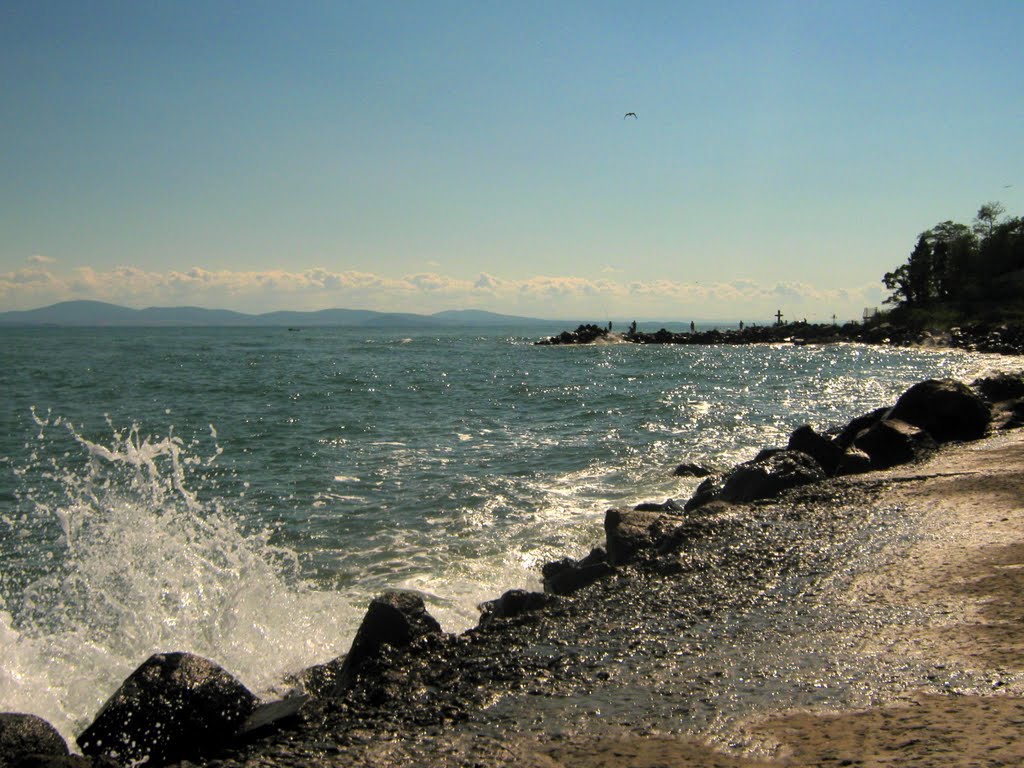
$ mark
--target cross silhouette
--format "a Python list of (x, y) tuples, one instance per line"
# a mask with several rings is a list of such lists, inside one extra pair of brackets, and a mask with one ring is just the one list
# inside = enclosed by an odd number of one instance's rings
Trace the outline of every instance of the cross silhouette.
[(776, 325), (781, 325), (782, 323), (782, 319), (783, 315), (779, 309), (775, 315), (776, 319)]

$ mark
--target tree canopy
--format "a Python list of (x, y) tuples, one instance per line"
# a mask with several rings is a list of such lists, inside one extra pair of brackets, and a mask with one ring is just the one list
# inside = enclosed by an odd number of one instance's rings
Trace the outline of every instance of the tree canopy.
[(900, 309), (954, 309), (966, 315), (978, 314), (995, 306), (1019, 306), (1024, 300), (1024, 217), (1004, 217), (1005, 207), (996, 202), (982, 204), (971, 226), (951, 221), (942, 222), (920, 234), (906, 262), (883, 276), (883, 285), (892, 293), (886, 301)]

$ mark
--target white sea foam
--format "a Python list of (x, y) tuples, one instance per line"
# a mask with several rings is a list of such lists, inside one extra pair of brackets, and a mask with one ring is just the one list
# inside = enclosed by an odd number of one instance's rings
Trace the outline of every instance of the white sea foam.
[[(39, 432), (35, 454), (39, 463), (23, 471), (26, 482), (39, 481), (22, 492), (35, 524), (60, 526), (56, 552), (39, 547), (37, 562), (45, 565), (22, 594), (18, 605), (0, 605), (0, 710), (36, 713), (52, 722), (71, 742), (125, 677), (153, 652), (191, 651), (217, 661), (259, 695), (282, 689), (286, 675), (344, 652), (361, 616), (361, 607), (350, 606), (337, 594), (313, 591), (298, 578), (293, 554), (271, 544), (268, 532), (243, 532), (223, 501), (202, 501), (190, 485), (190, 468), (208, 463), (175, 435), (156, 438), (141, 435), (137, 428), (115, 433), (109, 446), (92, 442), (60, 422), (36, 416)], [(75, 459), (88, 456), (84, 467)]]

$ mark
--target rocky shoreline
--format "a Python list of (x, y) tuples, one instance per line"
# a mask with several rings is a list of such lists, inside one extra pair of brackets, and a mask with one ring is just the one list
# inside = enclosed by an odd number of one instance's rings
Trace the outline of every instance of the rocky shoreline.
[(1017, 355), (1024, 354), (1024, 324), (971, 323), (951, 328), (944, 332), (914, 331), (885, 323), (875, 324), (848, 323), (843, 325), (794, 322), (769, 326), (752, 325), (734, 329), (716, 329), (686, 332), (672, 332), (664, 328), (652, 333), (631, 329), (624, 333), (613, 332), (609, 327), (588, 324), (536, 342), (540, 346), (586, 344), (608, 342), (646, 344), (691, 344), (702, 345), (725, 344), (820, 344), (845, 342), (899, 346), (942, 346), (982, 352)]
[[(943, 672), (906, 665), (898, 671), (849, 659), (837, 670), (835, 656), (816, 646), (818, 633), (842, 633), (845, 623), (865, 620), (835, 611), (828, 591), (845, 563), (862, 562), (888, 537), (904, 535), (898, 511), (877, 506), (886, 470), (932, 456), (944, 444), (971, 441), (1024, 424), (1024, 374), (974, 382), (927, 381), (910, 388), (894, 405), (863, 416), (829, 435), (808, 426), (795, 430), (786, 446), (765, 449), (756, 459), (705, 479), (688, 501), (671, 499), (607, 511), (604, 544), (582, 560), (564, 559), (544, 566), (544, 593), (512, 591), (483, 606), (479, 626), (457, 636), (444, 633), (416, 594), (393, 592), (373, 600), (347, 655), (306, 671), (296, 680), (295, 694), (281, 701), (261, 702), (213, 662), (183, 653), (158, 654), (140, 665), (76, 741), (85, 756), (71, 755), (64, 741), (48, 724), (30, 715), (0, 714), (0, 766), (87, 766), (195, 764), (226, 766), (524, 764), (510, 744), (527, 739), (561, 739), (614, 728), (636, 733), (720, 732), (723, 724), (749, 717), (751, 702), (771, 702), (774, 707), (843, 707), (858, 703), (855, 695), (899, 673), (908, 683), (941, 689)], [(839, 675), (857, 684), (821, 687), (820, 681)], [(677, 473), (700, 474), (702, 468), (681, 464)], [(958, 686), (973, 684), (961, 674)]]

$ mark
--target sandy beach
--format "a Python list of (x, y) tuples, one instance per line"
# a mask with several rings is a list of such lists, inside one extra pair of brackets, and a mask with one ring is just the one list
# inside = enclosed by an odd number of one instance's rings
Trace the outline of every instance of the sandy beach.
[(917, 537), (890, 546), (882, 555), (880, 567), (852, 578), (841, 596), (851, 609), (882, 610), (906, 617), (902, 622), (864, 625), (852, 641), (858, 654), (875, 657), (897, 667), (902, 663), (926, 664), (941, 672), (945, 682), (938, 689), (894, 689), (866, 708), (847, 711), (791, 711), (767, 714), (745, 721), (730, 736), (710, 745), (677, 737), (633, 735), (551, 745), (536, 744), (524, 751), (522, 763), (541, 766), (722, 766), (1005, 766), (1024, 763), (1024, 554), (1024, 431), (1015, 430), (971, 444), (947, 447), (927, 463), (864, 476), (863, 482), (887, 481), (880, 501), (922, 518)]

